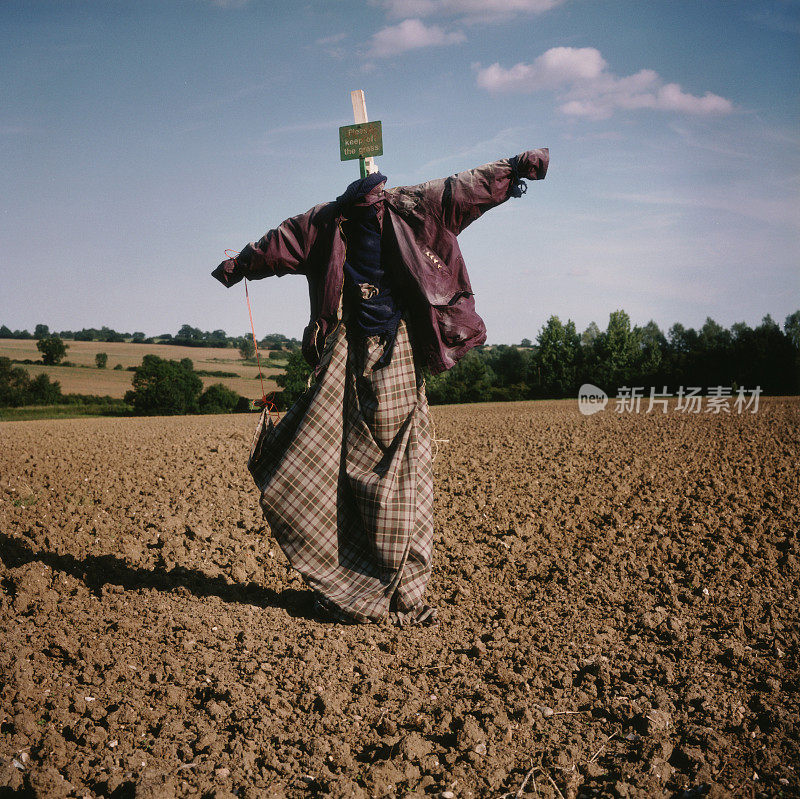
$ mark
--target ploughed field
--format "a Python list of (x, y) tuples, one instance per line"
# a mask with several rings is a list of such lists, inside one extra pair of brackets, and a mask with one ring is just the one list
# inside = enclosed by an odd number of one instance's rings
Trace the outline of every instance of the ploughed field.
[(264, 525), (245, 463), (255, 416), (67, 420), (4, 423), (0, 428), (0, 619), (0, 797), (335, 796), (791, 796), (800, 793), (798, 640), (800, 400), (762, 400), (758, 414), (616, 414), (612, 409), (584, 418), (572, 401), (433, 408), (439, 449), (435, 464), (437, 548), (428, 600), (440, 607), (439, 627), (416, 629), (332, 624), (313, 618), (310, 594), (291, 572)]

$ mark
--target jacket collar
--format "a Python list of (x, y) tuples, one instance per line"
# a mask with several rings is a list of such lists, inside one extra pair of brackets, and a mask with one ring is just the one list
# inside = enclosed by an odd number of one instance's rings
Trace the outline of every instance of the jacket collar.
[(385, 182), (383, 182), (364, 195), (360, 197), (355, 203), (339, 206), (338, 221), (348, 221), (351, 217), (351, 209), (356, 208), (362, 208), (372, 206), (376, 206), (377, 216), (382, 222), (383, 212), (383, 202), (386, 196), (384, 188)]

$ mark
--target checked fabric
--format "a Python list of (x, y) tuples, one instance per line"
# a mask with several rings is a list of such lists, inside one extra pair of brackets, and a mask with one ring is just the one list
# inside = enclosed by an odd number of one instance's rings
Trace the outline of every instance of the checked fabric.
[(390, 363), (373, 371), (385, 348), (380, 336), (350, 337), (344, 320), (328, 336), (315, 382), (276, 425), (263, 413), (253, 440), (248, 466), (260, 492), (264, 516), (293, 568), (335, 609), (356, 622), (380, 621), (408, 614), (409, 618), (419, 611), (430, 574), (433, 537), (433, 483), (429, 418), (424, 382), (418, 378), (405, 322), (401, 319)]

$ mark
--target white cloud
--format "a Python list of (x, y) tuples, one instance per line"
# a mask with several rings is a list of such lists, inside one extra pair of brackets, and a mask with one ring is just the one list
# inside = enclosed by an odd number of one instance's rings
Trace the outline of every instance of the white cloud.
[(685, 93), (678, 84), (670, 83), (661, 87), (658, 92), (658, 107), (667, 110), (674, 110), (689, 113), (706, 114), (729, 113), (732, 109), (732, 103), (724, 97), (707, 92), (701, 97)]
[(437, 15), (462, 17), (468, 19), (490, 20), (499, 18), (504, 19), (517, 14), (536, 14), (543, 13), (567, 1), (565, 0), (383, 0), (382, 4), (390, 15), (397, 18)]
[(425, 47), (450, 45), (465, 42), (466, 38), (462, 32), (447, 32), (435, 25), (426, 26), (419, 18), (405, 19), (395, 26), (388, 26), (380, 30), (371, 37), (368, 55), (376, 58), (393, 56), (406, 51)]
[(347, 55), (347, 50), (343, 43), (348, 38), (348, 34), (344, 32), (334, 34), (317, 39), (315, 43), (317, 45), (322, 46), (324, 52), (331, 57), (340, 60)]
[(608, 70), (608, 64), (596, 48), (555, 47), (545, 52), (529, 64), (519, 63), (507, 69), (496, 63), (477, 72), (477, 84), (490, 92), (533, 92), (543, 90), (556, 91), (561, 103), (560, 110), (566, 114), (600, 119), (609, 117), (618, 109), (652, 109), (702, 115), (731, 113), (733, 105), (728, 99), (709, 92), (700, 97), (686, 92), (676, 83), (665, 83), (654, 70), (644, 69), (630, 76), (618, 77)]
[[(466, 41), (465, 33), (458, 31), (449, 31), (435, 24), (427, 24), (421, 20), (426, 17), (448, 17), (464, 24), (501, 22), (522, 14), (541, 14), (568, 1), (566, 0), (368, 0), (373, 5), (382, 7), (390, 18), (403, 20), (379, 30), (371, 39), (366, 55), (372, 58), (388, 57), (417, 48), (461, 43)], [(216, 0), (220, 2), (232, 2), (236, 0)], [(374, 65), (368, 63), (365, 67), (370, 68)]]

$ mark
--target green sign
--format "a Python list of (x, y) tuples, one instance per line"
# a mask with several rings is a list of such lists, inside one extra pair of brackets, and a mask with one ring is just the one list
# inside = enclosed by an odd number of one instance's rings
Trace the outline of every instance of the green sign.
[(340, 157), (341, 161), (378, 156), (383, 154), (381, 121), (371, 121), (364, 123), (346, 125), (339, 128), (340, 142)]

